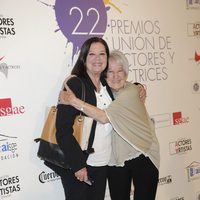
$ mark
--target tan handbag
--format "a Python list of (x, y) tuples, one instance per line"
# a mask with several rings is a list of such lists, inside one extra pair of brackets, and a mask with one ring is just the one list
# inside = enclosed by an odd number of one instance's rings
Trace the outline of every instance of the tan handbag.
[[(64, 168), (69, 168), (68, 164), (66, 160), (62, 151), (57, 143), (56, 136), (56, 129), (55, 124), (56, 122), (57, 108), (56, 106), (52, 106), (49, 111), (48, 115), (43, 127), (42, 133), (40, 138), (35, 139), (35, 142), (40, 142), (39, 147), (37, 154), (37, 155), (41, 160), (45, 160)], [(93, 119), (89, 117), (83, 116), (81, 112), (80, 113), (75, 119), (73, 127), (73, 134), (80, 146), (83, 151), (87, 151), (88, 147), (90, 134), (93, 122)], [(85, 100), (85, 87), (83, 83), (82, 84), (82, 100)]]

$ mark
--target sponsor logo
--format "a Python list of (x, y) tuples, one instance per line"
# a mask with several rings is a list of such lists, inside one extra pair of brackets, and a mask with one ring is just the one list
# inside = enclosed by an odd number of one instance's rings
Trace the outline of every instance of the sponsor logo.
[(190, 165), (186, 167), (188, 179), (188, 182), (190, 182), (196, 179), (199, 179), (200, 177), (200, 163), (195, 161), (193, 161)]
[(172, 183), (172, 175), (167, 175), (169, 176), (159, 178), (159, 180), (158, 184), (161, 185), (168, 184)]
[(20, 183), (20, 179), (18, 175), (14, 176), (4, 175), (6, 176), (1, 176), (0, 179), (0, 195), (2, 200), (5, 197), (10, 197), (21, 190)]
[(161, 128), (169, 126), (171, 126), (171, 123), (170, 114), (168, 113), (164, 114), (162, 114), (154, 115), (150, 116), (153, 118), (155, 124), (155, 128)]
[(197, 22), (193, 23), (188, 23), (187, 26), (187, 35), (190, 37), (199, 37), (200, 35), (200, 22)]
[(0, 56), (0, 71), (7, 79), (8, 75), (8, 71), (11, 70), (16, 69), (20, 69), (20, 66), (18, 65), (11, 65), (6, 63), (5, 60), (6, 59), (5, 56)]
[(191, 151), (192, 149), (192, 141), (189, 137), (189, 139), (182, 138), (184, 139), (178, 139), (177, 141), (171, 142), (169, 144), (170, 155), (181, 154), (188, 152), (186, 151)]
[(0, 38), (6, 38), (8, 36), (12, 36), (16, 34), (15, 27), (15, 23), (13, 18), (9, 17), (5, 17), (2, 15), (0, 15)]
[(196, 81), (193, 81), (192, 84), (192, 89), (193, 93), (200, 93), (200, 80)]
[(200, 0), (186, 0), (186, 5), (187, 9), (200, 9)]
[(173, 122), (173, 125), (179, 125), (184, 123), (188, 123), (189, 121), (189, 117), (182, 117), (182, 112), (174, 112), (172, 115), (173, 120), (172, 118), (171, 120), (171, 114), (169, 113), (153, 115), (151, 115), (151, 117), (155, 124), (155, 128), (161, 128), (171, 126)]
[(189, 117), (182, 117), (182, 112), (174, 112), (173, 115), (173, 125), (178, 125), (186, 123), (190, 122), (189, 121)]
[(200, 63), (200, 54), (196, 53), (198, 52), (196, 50), (195, 53), (194, 58), (195, 62)]
[(0, 99), (0, 117), (10, 116), (13, 115), (17, 115), (24, 114), (25, 110), (25, 107), (23, 106), (12, 106), (12, 103), (11, 98), (6, 98), (4, 99)]
[(0, 134), (0, 161), (14, 159), (19, 157), (18, 150), (18, 146), (16, 141), (17, 139), (17, 137), (11, 136)]
[(54, 181), (60, 179), (60, 176), (58, 175), (54, 172), (46, 172), (42, 171), (39, 175), (39, 178), (38, 176), (40, 183), (45, 183)]
[(184, 200), (184, 197), (175, 197), (173, 198), (169, 200)]
[(200, 190), (198, 193), (197, 191), (196, 199), (199, 200), (200, 200)]

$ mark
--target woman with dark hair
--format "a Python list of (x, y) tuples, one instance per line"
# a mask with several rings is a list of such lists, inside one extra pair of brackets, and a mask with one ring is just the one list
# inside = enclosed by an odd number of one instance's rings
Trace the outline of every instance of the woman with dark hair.
[[(58, 105), (56, 127), (57, 130), (56, 135), (57, 141), (66, 158), (66, 159), (69, 164), (69, 169), (64, 169), (47, 162), (44, 163), (52, 169), (59, 175), (60, 175), (65, 194), (65, 200), (104, 200), (107, 174), (107, 165), (110, 158), (111, 150), (111, 132), (112, 128), (110, 123), (103, 124), (99, 123), (94, 120), (92, 126), (90, 136), (94, 138), (92, 148), (85, 152), (84, 153), (73, 135), (73, 123), (76, 116), (81, 112), (69, 105), (62, 105)], [(102, 74), (108, 66), (109, 49), (107, 43), (102, 38), (94, 37), (84, 42), (81, 48), (79, 56), (71, 73), (74, 77), (70, 78), (67, 83), (71, 90), (80, 98), (82, 93), (81, 80), (84, 84), (85, 88), (85, 101), (93, 105), (103, 109), (107, 107), (113, 99), (113, 95)], [(86, 184), (88, 180), (92, 181), (92, 185)], [(94, 153), (92, 150), (93, 147)]]
[[(66, 200), (104, 200), (106, 185), (107, 171), (107, 167), (111, 154), (111, 135), (112, 127), (110, 123), (102, 124), (93, 119), (92, 129), (91, 129), (89, 142), (93, 140), (91, 147), (86, 152), (82, 150), (77, 141), (73, 135), (73, 124), (75, 117), (79, 115), (80, 111), (69, 105), (58, 104), (56, 128), (56, 135), (57, 141), (66, 158), (66, 159), (69, 164), (69, 169), (63, 169), (46, 162), (45, 163), (59, 175), (60, 175), (65, 194)], [(81, 80), (85, 87), (85, 102), (104, 110), (111, 103), (114, 98), (111, 90), (103, 76), (108, 67), (109, 49), (107, 43), (102, 38), (94, 37), (89, 39), (82, 45), (78, 59), (71, 73), (74, 76), (67, 81), (67, 84), (77, 97), (81, 98), (82, 91)], [(92, 181), (92, 186), (85, 183), (89, 181)]]

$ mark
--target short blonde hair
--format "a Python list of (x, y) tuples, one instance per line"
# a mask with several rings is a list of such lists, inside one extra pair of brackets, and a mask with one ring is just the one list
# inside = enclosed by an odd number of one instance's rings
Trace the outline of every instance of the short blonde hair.
[(117, 61), (117, 63), (123, 67), (123, 69), (127, 76), (128, 76), (129, 70), (129, 64), (128, 60), (124, 54), (120, 51), (116, 50), (112, 50), (114, 51), (111, 51), (109, 58), (109, 60), (113, 60)]

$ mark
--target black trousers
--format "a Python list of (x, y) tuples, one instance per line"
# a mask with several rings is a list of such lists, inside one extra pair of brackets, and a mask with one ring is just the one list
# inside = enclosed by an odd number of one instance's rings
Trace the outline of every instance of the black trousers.
[(68, 200), (104, 200), (106, 187), (107, 171), (107, 166), (99, 167), (95, 167), (89, 166), (87, 167), (89, 176), (93, 182), (92, 186), (89, 185), (76, 179), (73, 172), (70, 170), (65, 170), (61, 173), (58, 175), (60, 175), (65, 194), (65, 199)]
[(109, 187), (111, 198), (113, 200), (130, 200), (130, 197), (131, 185), (133, 181), (134, 187), (134, 200), (155, 200), (156, 193), (159, 173), (157, 169), (148, 157), (143, 156), (145, 155), (140, 155), (139, 157), (125, 162), (125, 166), (123, 167), (108, 167), (108, 179)]

